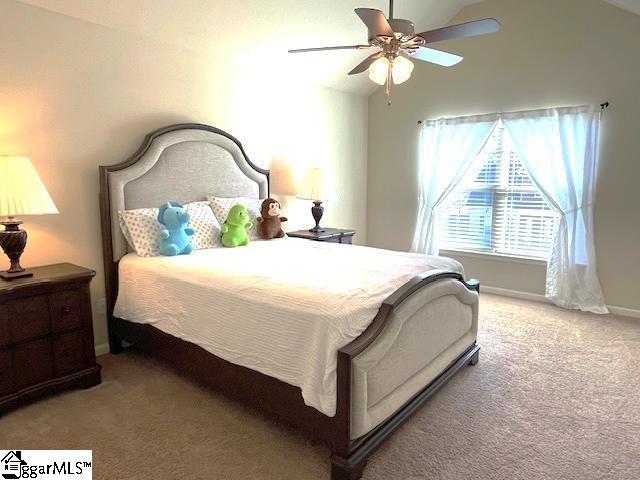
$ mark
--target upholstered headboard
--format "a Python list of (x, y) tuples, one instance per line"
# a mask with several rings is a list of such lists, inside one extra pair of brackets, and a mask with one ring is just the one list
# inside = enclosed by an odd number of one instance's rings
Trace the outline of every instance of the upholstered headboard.
[[(129, 249), (119, 227), (117, 211), (147, 207), (156, 207), (170, 199), (185, 203), (206, 199), (207, 195), (226, 197), (243, 196), (266, 198), (269, 194), (269, 172), (258, 167), (249, 160), (239, 141), (226, 132), (211, 126), (199, 124), (178, 124), (159, 129), (147, 135), (139, 149), (126, 161), (116, 165), (100, 167), (101, 194), (101, 215), (106, 275)], [(117, 277), (114, 271), (109, 281), (114, 282)]]
[(225, 197), (242, 196), (266, 198), (269, 192), (268, 171), (259, 168), (249, 161), (239, 141), (229, 134), (214, 127), (198, 124), (179, 124), (160, 129), (148, 135), (139, 150), (127, 161), (117, 165), (100, 168), (104, 187), (108, 196), (109, 218), (111, 233), (111, 248), (114, 261), (118, 261), (127, 251), (126, 241), (119, 228), (118, 211), (148, 207), (156, 207), (170, 199), (185, 203), (206, 199), (207, 195)]

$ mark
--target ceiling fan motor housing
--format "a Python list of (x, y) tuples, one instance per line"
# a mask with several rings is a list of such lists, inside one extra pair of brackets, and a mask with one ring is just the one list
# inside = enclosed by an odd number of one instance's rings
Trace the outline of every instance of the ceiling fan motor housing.
[(387, 19), (391, 27), (396, 34), (396, 37), (401, 38), (407, 37), (413, 35), (415, 32), (414, 24), (410, 21), (405, 19)]
[[(414, 25), (411, 21), (403, 19), (396, 19), (392, 18), (387, 20), (389, 24), (396, 35), (396, 38), (405, 38), (414, 34)], [(370, 42), (374, 40), (381, 35), (377, 29), (368, 29), (368, 37)]]

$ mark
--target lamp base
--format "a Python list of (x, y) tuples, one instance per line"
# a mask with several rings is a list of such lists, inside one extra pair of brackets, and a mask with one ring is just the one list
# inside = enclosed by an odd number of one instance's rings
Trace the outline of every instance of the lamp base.
[(316, 225), (308, 231), (315, 233), (320, 233), (325, 231), (319, 224), (321, 219), (323, 215), (324, 208), (322, 206), (322, 201), (313, 201), (314, 205), (311, 209), (313, 218), (314, 218)]
[(21, 272), (13, 272), (13, 273), (6, 271), (0, 271), (0, 278), (4, 279), (5, 280), (12, 280), (22, 278), (32, 277), (33, 273), (25, 269)]
[(10, 280), (32, 276), (33, 274), (22, 268), (19, 262), (20, 257), (23, 252), (27, 242), (27, 232), (18, 228), (22, 222), (10, 216), (7, 220), (0, 223), (5, 226), (5, 230), (0, 232), (0, 246), (5, 253), (9, 257), (10, 263), (10, 268), (6, 271), (0, 272), (0, 277), (6, 280)]

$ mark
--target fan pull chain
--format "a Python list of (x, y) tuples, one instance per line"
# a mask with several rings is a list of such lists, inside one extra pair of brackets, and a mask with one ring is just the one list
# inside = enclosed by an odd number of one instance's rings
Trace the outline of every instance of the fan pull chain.
[(393, 63), (392, 60), (389, 64), (387, 74), (386, 86), (385, 93), (387, 97), (388, 100), (387, 103), (389, 107), (391, 104), (390, 96), (391, 92), (392, 84), (392, 67)]

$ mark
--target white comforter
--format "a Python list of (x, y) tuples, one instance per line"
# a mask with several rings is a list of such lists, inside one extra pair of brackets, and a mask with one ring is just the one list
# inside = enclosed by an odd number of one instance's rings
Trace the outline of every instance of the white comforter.
[(164, 332), (193, 343), (226, 360), (255, 370), (301, 388), (304, 402), (329, 416), (335, 415), (337, 351), (361, 334), (371, 322), (385, 298), (418, 273), (434, 269), (446, 269), (462, 272), (462, 265), (451, 259), (354, 246), (315, 242), (300, 239), (287, 238), (278, 240), (254, 242), (247, 247), (200, 250), (186, 256), (143, 258), (129, 253), (119, 263), (119, 293), (114, 312), (116, 317), (136, 322), (152, 324)]

